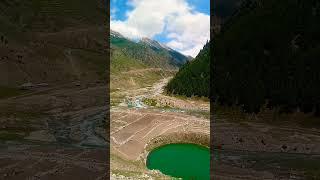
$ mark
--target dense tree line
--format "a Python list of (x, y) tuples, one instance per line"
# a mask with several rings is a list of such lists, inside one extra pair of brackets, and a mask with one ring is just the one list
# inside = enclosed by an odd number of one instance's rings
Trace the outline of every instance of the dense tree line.
[(195, 59), (191, 61), (189, 61), (181, 67), (179, 71), (171, 81), (167, 84), (166, 89), (167, 92), (170, 93), (188, 96), (188, 97), (193, 96), (200, 96), (209, 97), (209, 93), (210, 71), (210, 44), (209, 41), (199, 53)]
[(320, 21), (320, 1), (316, 0), (283, 0), (279, 1), (275, 0), (244, 0), (241, 7), (227, 23), (223, 27), (220, 34), (216, 35), (213, 40), (213, 48), (214, 56), (212, 65), (213, 75), (211, 79), (213, 87), (211, 96), (217, 103), (225, 105), (236, 105), (240, 106), (247, 112), (259, 112), (262, 105), (267, 104), (268, 107), (281, 109), (281, 111), (290, 112), (298, 110), (305, 112), (314, 112), (316, 116), (320, 114)]

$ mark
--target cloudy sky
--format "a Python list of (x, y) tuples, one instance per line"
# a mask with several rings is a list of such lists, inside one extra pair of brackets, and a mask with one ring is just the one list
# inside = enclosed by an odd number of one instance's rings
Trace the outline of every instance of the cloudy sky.
[(190, 55), (195, 57), (206, 42), (210, 37), (210, 0), (111, 0), (111, 20), (110, 25), (112, 30), (116, 31), (131, 39), (138, 40), (143, 37), (147, 37), (158, 41), (186, 55)]

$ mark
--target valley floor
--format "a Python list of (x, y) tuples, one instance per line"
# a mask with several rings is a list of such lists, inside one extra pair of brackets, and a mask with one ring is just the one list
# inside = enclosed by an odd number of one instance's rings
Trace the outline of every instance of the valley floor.
[[(319, 179), (320, 165), (320, 130), (317, 128), (306, 128), (294, 123), (266, 123), (266, 119), (272, 118), (270, 114), (265, 114), (254, 120), (229, 111), (219, 111), (213, 115), (213, 120), (211, 123), (214, 153), (212, 158), (213, 164), (213, 170), (212, 177), (219, 180), (230, 179)], [(164, 178), (160, 172), (147, 170), (145, 163), (146, 155), (150, 149), (149, 146), (150, 142), (158, 137), (168, 137), (175, 139), (171, 134), (177, 135), (178, 134), (197, 132), (202, 132), (209, 135), (209, 103), (198, 99), (174, 97), (163, 94), (163, 87), (170, 78), (165, 78), (146, 88), (142, 88), (115, 92), (125, 94), (123, 102), (118, 105), (111, 108), (111, 127), (110, 138), (111, 148), (111, 176), (115, 179), (125, 179), (129, 177), (135, 177), (140, 179), (159, 178)], [(144, 104), (143, 98), (149, 100), (149, 105)], [(136, 102), (128, 108), (130, 101)], [(158, 106), (153, 106), (151, 102), (157, 102)]]
[(225, 111), (224, 113), (220, 112), (214, 115), (214, 120), (212, 125), (214, 153), (213, 162), (213, 167), (214, 171), (213, 176), (216, 179), (309, 179), (316, 179), (320, 177), (320, 129), (314, 128), (305, 128), (293, 123), (281, 123), (276, 124), (266, 123), (266, 115), (255, 120), (251, 119), (244, 120), (241, 116)]
[[(1, 139), (0, 148), (0, 179), (20, 179), (24, 177), (32, 179), (58, 179), (62, 177), (72, 177), (81, 175), (79, 179), (87, 179), (93, 177), (97, 179), (105, 179), (107, 175), (108, 161), (109, 157), (106, 151), (108, 144), (106, 127), (107, 98), (105, 94), (106, 85), (102, 84), (81, 84), (80, 86), (72, 84), (62, 84), (21, 95), (0, 100)], [(272, 124), (261, 121), (245, 120), (237, 121), (243, 118), (227, 112), (215, 114), (212, 126), (214, 151), (213, 164), (213, 178), (218, 179), (305, 179), (309, 177), (319, 177), (320, 157), (320, 130), (316, 128), (307, 128), (292, 124)], [(146, 168), (145, 163), (146, 154), (150, 149), (150, 142), (158, 137), (163, 137), (179, 141), (179, 134), (198, 133), (200, 132), (209, 136), (209, 103), (201, 100), (187, 99), (163, 95), (162, 90), (168, 79), (164, 78), (152, 85), (144, 88), (117, 91), (112, 93), (122, 93), (123, 101), (111, 108), (110, 136), (111, 152), (111, 179), (125, 179), (131, 177), (141, 179), (160, 178), (169, 178), (156, 171), (151, 171)], [(157, 106), (143, 104), (143, 99), (154, 100), (161, 105)], [(131, 107), (127, 107), (129, 101), (134, 102)]]
[[(204, 101), (184, 100), (167, 96), (163, 94), (163, 88), (170, 78), (164, 78), (150, 87), (116, 92), (117, 93), (126, 94), (126, 96), (120, 104), (111, 108), (111, 126), (110, 130), (111, 158), (111, 175), (112, 179), (124, 179), (128, 178), (148, 179), (150, 178), (171, 179), (157, 171), (152, 171), (148, 170), (145, 164), (147, 153), (154, 148), (153, 139), (162, 139), (164, 143), (185, 142), (189, 140), (183, 139), (187, 136), (196, 134), (205, 136), (209, 141), (209, 133), (210, 133), (208, 116), (203, 116), (203, 114), (209, 114), (209, 103)], [(148, 104), (145, 100), (158, 103), (156, 105)], [(111, 99), (116, 94), (111, 94)]]
[(106, 179), (107, 175), (106, 170), (109, 167), (107, 161), (109, 157), (106, 152), (106, 148), (108, 147), (106, 127), (107, 98), (105, 94), (106, 85), (102, 84), (92, 84), (88, 83), (78, 85), (70, 84), (59, 85), (48, 87), (25, 94), (0, 100), (0, 117), (1, 127), (0, 134), (1, 138), (0, 145), (0, 179), (72, 179), (77, 176), (77, 179)]

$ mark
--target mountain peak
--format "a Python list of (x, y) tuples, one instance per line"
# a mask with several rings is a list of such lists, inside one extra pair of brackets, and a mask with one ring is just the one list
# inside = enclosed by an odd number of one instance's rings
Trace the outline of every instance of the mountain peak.
[(160, 49), (162, 47), (159, 42), (156, 41), (148, 38), (147, 37), (143, 37), (140, 41), (140, 42), (150, 46), (153, 47), (158, 48), (156, 49)]
[(124, 36), (118, 32), (115, 31), (110, 29), (110, 36), (117, 37), (124, 38)]
[(157, 49), (159, 49), (163, 48), (170, 51), (173, 50), (167, 46), (163, 44), (158, 42), (158, 41), (150, 39), (146, 37), (145, 37), (141, 39), (140, 42), (148, 45)]

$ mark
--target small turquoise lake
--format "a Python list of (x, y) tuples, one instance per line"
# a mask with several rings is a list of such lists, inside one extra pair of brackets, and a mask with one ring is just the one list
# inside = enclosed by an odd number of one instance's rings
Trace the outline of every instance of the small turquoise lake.
[(195, 180), (196, 179), (203, 180), (210, 179), (210, 152), (209, 148), (194, 144), (169, 144), (157, 148), (150, 152), (147, 158), (147, 165), (148, 169), (153, 169), (160, 170), (164, 174), (174, 177), (188, 180), (191, 179)]

